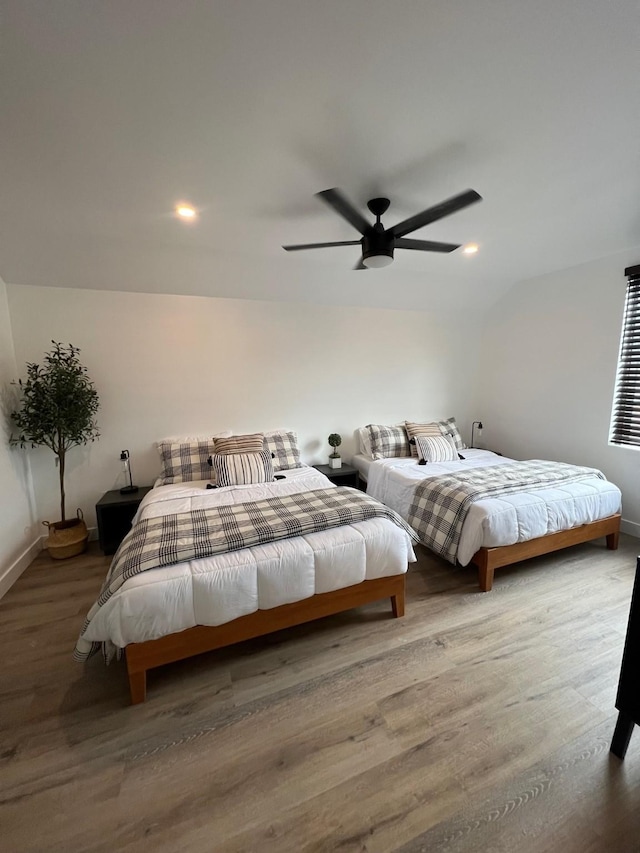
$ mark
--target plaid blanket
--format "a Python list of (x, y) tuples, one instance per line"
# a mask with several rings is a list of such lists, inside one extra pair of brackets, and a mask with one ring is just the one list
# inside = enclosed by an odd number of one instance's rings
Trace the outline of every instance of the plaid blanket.
[(422, 543), (455, 565), (458, 545), (463, 525), (471, 504), (481, 499), (534, 490), (541, 487), (570, 482), (575, 482), (595, 477), (606, 479), (599, 470), (569, 464), (538, 460), (531, 460), (487, 467), (429, 478), (416, 486), (409, 512), (409, 523), (419, 534)]
[(142, 520), (135, 525), (124, 539), (115, 555), (99, 596), (87, 615), (74, 651), (74, 660), (83, 661), (99, 650), (102, 643), (89, 641), (83, 637), (95, 615), (128, 579), (145, 571), (182, 562), (246, 548), (274, 541), (303, 535), (378, 517), (389, 519), (406, 532), (415, 543), (419, 538), (397, 513), (360, 491), (345, 486), (269, 498), (259, 501), (215, 507)]

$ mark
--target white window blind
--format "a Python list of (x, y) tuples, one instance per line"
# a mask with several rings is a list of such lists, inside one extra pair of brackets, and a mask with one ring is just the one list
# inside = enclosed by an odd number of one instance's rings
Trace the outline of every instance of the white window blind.
[(640, 446), (640, 265), (625, 269), (628, 282), (624, 314), (624, 318), (612, 415), (610, 441), (615, 444)]

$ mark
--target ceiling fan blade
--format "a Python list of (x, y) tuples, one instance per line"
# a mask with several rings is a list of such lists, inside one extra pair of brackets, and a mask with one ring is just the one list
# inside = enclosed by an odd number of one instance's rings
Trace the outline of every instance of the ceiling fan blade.
[(459, 248), (461, 244), (454, 244), (439, 242), (419, 240), (401, 237), (395, 239), (395, 248), (411, 249), (420, 251), (439, 252), (446, 253), (451, 252)]
[(354, 267), (353, 269), (356, 270), (365, 270), (369, 268), (365, 266), (363, 262), (363, 257), (361, 257), (358, 262)]
[(282, 247), (285, 251), (293, 251), (341, 246), (352, 245), (360, 245), (362, 241), (358, 240), (350, 241), (331, 242), (308, 244), (287, 245)]
[(401, 237), (426, 225), (449, 215), (482, 199), (476, 191), (469, 189), (405, 220), (387, 230), (396, 237)]
[(372, 226), (365, 218), (343, 194), (336, 188), (332, 188), (315, 194), (324, 201), (353, 226), (360, 234), (364, 235)]

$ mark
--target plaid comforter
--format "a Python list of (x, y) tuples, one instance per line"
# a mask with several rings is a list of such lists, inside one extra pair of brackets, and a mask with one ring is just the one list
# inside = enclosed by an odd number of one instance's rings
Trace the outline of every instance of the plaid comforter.
[(99, 650), (102, 644), (85, 639), (84, 635), (96, 614), (128, 579), (148, 570), (284, 539), (303, 535), (378, 517), (389, 519), (406, 532), (414, 543), (419, 538), (397, 513), (357, 489), (338, 487), (311, 491), (239, 504), (221, 506), (147, 519), (138, 522), (126, 536), (115, 555), (99, 596), (87, 616), (74, 651), (74, 660), (83, 661)]
[(429, 478), (416, 486), (409, 512), (409, 523), (418, 533), (422, 543), (455, 565), (458, 545), (463, 525), (471, 504), (481, 499), (534, 490), (543, 487), (588, 479), (595, 477), (606, 479), (599, 470), (562, 463), (539, 460), (530, 460), (516, 463), (487, 467)]

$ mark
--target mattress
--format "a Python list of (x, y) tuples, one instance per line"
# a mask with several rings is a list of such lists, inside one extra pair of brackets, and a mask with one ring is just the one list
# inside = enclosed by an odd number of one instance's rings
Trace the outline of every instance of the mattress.
[[(268, 609), (371, 579), (404, 573), (415, 557), (409, 536), (390, 520), (377, 518), (303, 536), (147, 571), (127, 580), (96, 614), (84, 638), (91, 641), (110, 642), (121, 648), (130, 643), (151, 640), (198, 625), (219, 625), (261, 609)], [(206, 489), (207, 482), (193, 482), (154, 487), (143, 500), (133, 521), (213, 506), (238, 503), (335, 486), (315, 468), (305, 467), (282, 472), (284, 479), (259, 485)]]
[(358, 470), (360, 477), (366, 481), (368, 481), (369, 473), (370, 468), (374, 461), (372, 458), (363, 454), (357, 454), (352, 456), (350, 464)]
[[(593, 479), (478, 501), (471, 505), (463, 526), (457, 554), (458, 562), (466, 566), (480, 547), (497, 547), (529, 540), (608, 517), (621, 511), (621, 491), (612, 483), (594, 476)], [(462, 461), (419, 466), (415, 458), (398, 458), (370, 461), (367, 476), (367, 493), (394, 509), (407, 521), (414, 487), (427, 476), (446, 474), (465, 469), (512, 463), (514, 460), (483, 450), (467, 449), (463, 451), (466, 460)]]

